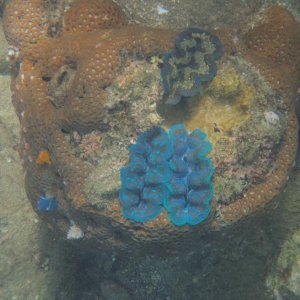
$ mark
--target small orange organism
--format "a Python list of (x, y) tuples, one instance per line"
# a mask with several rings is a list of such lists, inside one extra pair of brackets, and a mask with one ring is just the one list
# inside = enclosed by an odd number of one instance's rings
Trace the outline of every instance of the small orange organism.
[(50, 165), (51, 163), (50, 155), (48, 151), (46, 150), (41, 150), (36, 160), (36, 164), (39, 165), (47, 164)]

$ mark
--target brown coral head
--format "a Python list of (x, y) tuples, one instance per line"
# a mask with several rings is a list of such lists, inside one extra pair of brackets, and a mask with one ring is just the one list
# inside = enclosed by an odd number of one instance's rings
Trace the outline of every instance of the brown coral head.
[(100, 29), (111, 28), (118, 28), (128, 24), (127, 20), (125, 15), (118, 5), (112, 1), (108, 0), (87, 0), (83, 1), (79, 0), (71, 4), (70, 10), (69, 8), (64, 15), (64, 30), (67, 32), (89, 32), (96, 31)]
[(289, 11), (279, 6), (272, 6), (266, 10), (265, 17), (253, 22), (243, 38), (247, 49), (248, 59), (256, 65), (271, 84), (275, 88), (291, 95), (297, 90), (299, 84), (300, 72), (300, 25)]
[(266, 12), (265, 17), (261, 23), (256, 24), (255, 28), (249, 31), (245, 36), (246, 46), (257, 54), (267, 58), (278, 65), (278, 64), (299, 65), (300, 31), (300, 27), (292, 15), (285, 9), (279, 6), (271, 6)]

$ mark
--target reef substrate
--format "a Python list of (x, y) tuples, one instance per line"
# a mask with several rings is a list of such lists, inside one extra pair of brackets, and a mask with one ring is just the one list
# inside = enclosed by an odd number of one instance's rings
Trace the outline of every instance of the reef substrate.
[[(163, 244), (188, 245), (195, 237), (213, 230), (221, 230), (226, 226), (247, 218), (272, 202), (286, 182), (295, 158), (298, 126), (295, 113), (294, 103), (300, 78), (300, 26), (286, 10), (276, 5), (262, 11), (263, 18), (254, 19), (236, 32), (221, 28), (213, 32), (224, 46), (224, 55), (217, 62), (218, 71), (214, 79), (204, 83), (199, 94), (172, 106), (165, 105), (160, 73), (161, 56), (174, 47), (175, 32), (127, 24), (125, 15), (116, 4), (107, 0), (75, 1), (65, 13), (63, 6), (40, 0), (27, 1), (13, 0), (7, 4), (4, 16), (5, 34), (9, 43), (8, 56), (13, 68), (11, 88), (13, 93), (13, 103), (19, 118), (21, 134), (20, 151), (26, 175), (26, 190), (28, 197), (37, 213), (48, 222), (59, 235), (71, 239), (82, 239), (96, 248), (134, 249), (137, 245), (147, 250), (151, 245), (161, 248)], [(171, 223), (165, 211), (150, 222), (138, 223), (125, 219), (117, 196), (121, 185), (119, 174), (121, 168), (128, 163), (129, 152), (128, 147), (135, 142), (139, 135), (154, 126), (170, 127), (180, 121), (191, 131), (198, 127), (206, 133), (214, 148), (209, 155), (215, 166), (214, 184), (215, 190), (209, 218), (197, 226), (177, 226)], [(58, 206), (48, 205), (38, 206), (42, 199), (55, 199)]]

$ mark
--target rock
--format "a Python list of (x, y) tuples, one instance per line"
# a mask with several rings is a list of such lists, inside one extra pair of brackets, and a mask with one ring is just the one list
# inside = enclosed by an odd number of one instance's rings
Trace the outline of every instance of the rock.
[(117, 284), (112, 281), (105, 281), (100, 284), (103, 298), (103, 300), (117, 300), (115, 299), (122, 300), (131, 300), (131, 298), (127, 291), (124, 288)]
[(289, 236), (283, 246), (273, 270), (267, 279), (267, 286), (273, 293), (276, 297), (276, 299), (286, 299), (285, 295), (290, 294), (289, 299), (292, 299), (292, 297), (300, 297), (300, 246), (299, 248), (300, 240), (300, 230), (296, 230), (293, 234)]

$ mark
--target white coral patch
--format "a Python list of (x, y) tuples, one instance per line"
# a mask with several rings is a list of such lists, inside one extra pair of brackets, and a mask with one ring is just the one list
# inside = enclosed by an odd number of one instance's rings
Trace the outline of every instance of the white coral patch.
[(279, 115), (272, 111), (266, 111), (265, 113), (264, 111), (264, 116), (267, 123), (274, 125), (278, 123), (279, 123), (280, 119)]
[(169, 10), (161, 5), (159, 5), (158, 4), (157, 9), (159, 15), (166, 14), (170, 11)]
[(67, 233), (67, 239), (71, 240), (75, 240), (83, 238), (84, 234), (84, 233), (81, 229), (81, 228), (74, 224), (75, 225), (71, 225)]
[(18, 48), (13, 46), (9, 46), (7, 50), (6, 60), (11, 62), (12, 61), (16, 60), (19, 56), (19, 50)]

